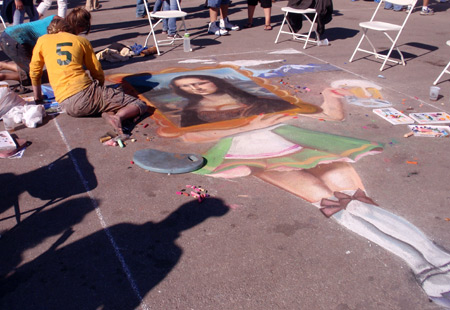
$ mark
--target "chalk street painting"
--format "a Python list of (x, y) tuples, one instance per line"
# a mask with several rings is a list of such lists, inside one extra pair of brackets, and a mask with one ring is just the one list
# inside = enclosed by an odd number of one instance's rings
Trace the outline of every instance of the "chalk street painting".
[[(164, 137), (179, 137), (183, 142), (194, 143), (209, 142), (204, 154), (207, 164), (195, 173), (213, 177), (230, 178), (253, 176), (302, 198), (318, 208), (327, 218), (331, 218), (343, 226), (377, 244), (401, 258), (411, 268), (418, 282), (431, 299), (441, 305), (450, 305), (450, 254), (438, 247), (417, 228), (405, 219), (385, 210), (367, 195), (362, 180), (352, 164), (368, 155), (380, 153), (384, 147), (380, 143), (305, 129), (285, 123), (295, 117), (311, 117), (338, 121), (344, 119), (344, 104), (354, 104), (364, 107), (377, 107), (390, 105), (381, 96), (380, 87), (373, 83), (359, 80), (339, 80), (322, 90), (323, 102), (318, 106), (308, 104), (270, 84), (269, 80), (252, 77), (249, 72), (230, 67), (177, 70), (123, 77), (124, 85), (134, 91), (156, 109), (154, 118), (161, 127), (158, 133)], [(230, 93), (224, 89), (233, 89)]]

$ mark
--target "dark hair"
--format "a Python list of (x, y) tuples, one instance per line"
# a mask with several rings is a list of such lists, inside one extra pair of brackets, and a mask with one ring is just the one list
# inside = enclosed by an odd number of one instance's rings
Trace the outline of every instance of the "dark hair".
[(83, 7), (77, 7), (73, 9), (72, 10), (65, 18), (66, 21), (73, 30), (72, 33), (77, 35), (85, 31), (87, 35), (88, 34), (90, 30), (91, 26), (91, 15), (89, 11), (88, 11)]
[(173, 89), (175, 93), (189, 100), (189, 102), (194, 104), (199, 102), (204, 96), (189, 93), (179, 88), (175, 83), (176, 81), (187, 78), (194, 78), (209, 81), (215, 84), (217, 88), (217, 94), (227, 94), (236, 99), (240, 102), (245, 104), (249, 104), (258, 97), (249, 93), (235, 86), (223, 79), (214, 76), (204, 75), (182, 75), (172, 79), (169, 85)]

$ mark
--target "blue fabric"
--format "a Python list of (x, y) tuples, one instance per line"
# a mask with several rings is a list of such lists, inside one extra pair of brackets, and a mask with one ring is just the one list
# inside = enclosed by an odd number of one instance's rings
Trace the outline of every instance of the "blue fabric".
[(143, 46), (136, 43), (132, 46), (130, 46), (130, 47), (132, 51), (135, 55), (139, 55), (144, 49), (147, 49), (146, 45), (144, 48)]
[(28, 44), (34, 47), (36, 43), (38, 38), (46, 34), (47, 34), (47, 28), (55, 16), (54, 14), (43, 19), (31, 22), (8, 27), (4, 30), (10, 37), (20, 44)]

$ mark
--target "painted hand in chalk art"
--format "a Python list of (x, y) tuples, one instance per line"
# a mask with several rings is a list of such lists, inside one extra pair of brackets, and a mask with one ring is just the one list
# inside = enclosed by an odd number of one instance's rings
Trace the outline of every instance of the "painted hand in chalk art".
[(372, 108), (380, 108), (392, 106), (390, 102), (383, 99), (381, 93), (380, 94), (381, 87), (374, 83), (368, 81), (358, 80), (340, 80), (332, 82), (331, 86), (338, 93), (345, 98), (346, 103), (363, 107)]

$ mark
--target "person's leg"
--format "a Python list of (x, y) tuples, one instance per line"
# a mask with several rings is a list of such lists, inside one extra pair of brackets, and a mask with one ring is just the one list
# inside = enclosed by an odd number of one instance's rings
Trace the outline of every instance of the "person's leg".
[(35, 6), (33, 5), (29, 6), (24, 6), (25, 10), (26, 13), (29, 18), (29, 22), (39, 20), (40, 17), (38, 12), (37, 11)]
[(18, 72), (0, 72), (0, 81), (9, 80), (16, 81), (20, 81), (20, 77)]
[(256, 5), (248, 5), (248, 23), (249, 25), (253, 25), (253, 18), (256, 7)]
[(21, 24), (24, 22), (25, 12), (25, 10), (19, 10), (15, 9), (13, 15), (13, 26)]
[(267, 8), (264, 8), (265, 22), (265, 30), (270, 30), (272, 29), (271, 22), (271, 7)]
[(429, 1), (430, 0), (423, 0), (423, 4), (422, 9), (420, 13), (420, 15), (433, 15), (434, 13), (434, 11), (428, 7)]
[(221, 29), (235, 31), (240, 30), (239, 26), (233, 24), (229, 22), (228, 13), (229, 1), (226, 1), (226, 4), (222, 4), (220, 7), (220, 16), (221, 14), (220, 22), (219, 24)]
[(261, 4), (262, 9), (263, 8), (265, 20), (265, 30), (270, 30), (272, 29), (271, 22), (271, 16), (272, 0), (259, 0)]
[[(89, 11), (92, 11), (94, 9), (93, 0), (86, 0), (85, 9)], [(139, 0), (138, 1), (139, 3)]]
[(210, 23), (215, 23), (217, 20), (219, 12), (219, 8), (210, 7), (209, 9), (210, 19)]
[[(176, 22), (176, 18), (169, 18), (168, 21), (168, 35), (171, 36), (175, 36), (177, 31)], [(164, 3), (168, 3), (170, 11), (171, 10), (178, 10), (178, 6), (176, 1), (174, 0), (170, 0), (168, 1), (164, 1)]]
[(221, 19), (223, 19), (227, 18), (228, 14), (228, 9), (229, 5), (227, 4), (222, 4), (220, 7), (220, 11)]
[(219, 6), (218, 1), (214, 0), (208, 0), (208, 4), (210, 17), (210, 22), (208, 28), (208, 32), (209, 34), (213, 34), (217, 36), (226, 35), (229, 33), (226, 29), (221, 29), (217, 21), (217, 20), (219, 13)]
[(0, 62), (0, 71), (3, 70), (7, 70), (15, 72), (17, 72), (17, 65), (15, 63), (11, 62)]
[(146, 3), (146, 0), (137, 0), (136, 9), (136, 17), (145, 18), (146, 16), (146, 11), (145, 7)]
[(161, 10), (163, 4), (163, 0), (156, 0), (154, 4), (154, 6), (152, 12), (155, 13)]
[(97, 93), (101, 92), (101, 102), (98, 103), (98, 109), (102, 114), (103, 119), (114, 128), (114, 129), (119, 135), (123, 134), (122, 124), (124, 120), (133, 119), (144, 114), (148, 109), (145, 103), (136, 98), (126, 94), (122, 91), (117, 89), (104, 86), (100, 87), (98, 85), (95, 91)]
[(247, 28), (251, 28), (253, 25), (253, 18), (257, 3), (257, 1), (253, 0), (247, 0), (248, 10), (248, 21), (246, 26)]
[(66, 18), (65, 17), (67, 13), (67, 0), (57, 0), (58, 10), (58, 16), (62, 18)]

